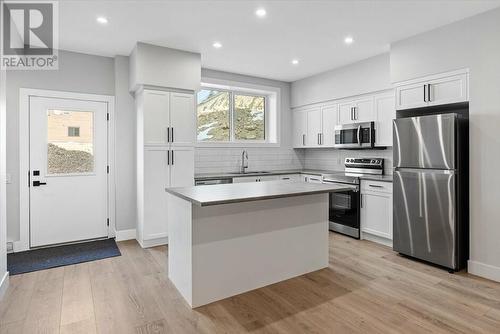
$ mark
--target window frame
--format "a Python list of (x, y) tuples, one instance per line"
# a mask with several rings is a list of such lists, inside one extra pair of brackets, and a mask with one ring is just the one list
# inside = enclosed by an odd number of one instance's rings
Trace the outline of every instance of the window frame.
[[(274, 87), (260, 86), (242, 83), (223, 81), (208, 79), (203, 79), (199, 89), (196, 93), (202, 90), (214, 90), (228, 92), (230, 100), (229, 107), (229, 122), (230, 126), (229, 133), (229, 141), (199, 141), (197, 137), (199, 132), (196, 132), (196, 147), (260, 147), (279, 146), (279, 136), (280, 132), (279, 123), (279, 106), (280, 88)], [(234, 109), (235, 95), (239, 95), (260, 97), (264, 97), (264, 140), (236, 140), (235, 135), (235, 111)], [(196, 109), (196, 129), (198, 129), (198, 122), (197, 107)], [(272, 132), (271, 125), (273, 122), (276, 128)], [(272, 98), (274, 101), (274, 111), (271, 110), (273, 105)], [(273, 115), (274, 122), (270, 121)], [(274, 133), (274, 138), (272, 138), (271, 133)], [(196, 99), (196, 106), (199, 104)]]

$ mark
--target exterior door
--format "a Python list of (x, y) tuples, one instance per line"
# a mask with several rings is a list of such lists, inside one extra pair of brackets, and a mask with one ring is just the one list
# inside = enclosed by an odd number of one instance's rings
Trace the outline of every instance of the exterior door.
[(30, 97), (29, 107), (30, 143), (29, 161), (30, 165), (30, 247), (36, 247), (106, 237), (108, 236), (107, 175), (107, 158), (108, 154), (107, 135), (107, 120), (108, 104), (103, 102), (41, 97)]

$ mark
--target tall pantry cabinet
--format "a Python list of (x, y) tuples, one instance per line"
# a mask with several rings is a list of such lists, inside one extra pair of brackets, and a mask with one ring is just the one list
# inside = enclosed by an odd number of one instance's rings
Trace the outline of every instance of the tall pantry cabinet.
[(136, 92), (137, 130), (137, 176), (138, 214), (137, 239), (142, 247), (151, 247), (168, 243), (167, 218), (167, 205), (165, 188), (170, 187), (194, 186), (194, 158), (195, 128), (196, 124), (194, 94), (190, 93), (146, 89), (142, 89)]

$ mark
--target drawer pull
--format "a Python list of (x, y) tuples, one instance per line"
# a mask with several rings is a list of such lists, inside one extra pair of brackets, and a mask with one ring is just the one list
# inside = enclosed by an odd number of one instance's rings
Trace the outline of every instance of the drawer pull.
[(383, 186), (377, 185), (369, 184), (369, 187), (378, 188), (385, 188)]

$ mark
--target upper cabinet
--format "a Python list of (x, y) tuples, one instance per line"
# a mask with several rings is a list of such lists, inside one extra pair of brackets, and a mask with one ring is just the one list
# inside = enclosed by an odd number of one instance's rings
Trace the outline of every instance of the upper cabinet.
[(186, 146), (194, 145), (195, 137), (195, 129), (194, 98), (193, 94), (177, 93), (152, 90), (145, 90), (142, 96), (143, 101), (142, 105), (143, 111), (144, 133), (144, 145), (162, 145), (171, 144), (175, 146)]
[(396, 118), (395, 99), (394, 92), (389, 93), (376, 95), (374, 98), (375, 128), (375, 147), (387, 147), (392, 146), (393, 141), (392, 134), (393, 134), (392, 127), (392, 121)]
[(374, 117), (373, 112), (373, 97), (369, 96), (361, 99), (346, 102), (340, 104), (339, 109), (339, 123), (342, 124), (365, 122), (373, 121)]
[(321, 145), (322, 127), (322, 119), (321, 108), (319, 107), (307, 111), (307, 125), (306, 142), (306, 146), (311, 147), (317, 147)]
[(392, 121), (395, 117), (395, 98), (393, 89), (381, 93), (373, 94), (369, 94), (340, 101), (340, 103), (333, 101), (311, 107), (295, 109), (293, 113), (293, 144), (294, 148), (307, 148), (334, 147), (335, 137), (335, 127), (339, 124), (346, 124), (368, 122), (375, 122), (375, 146), (380, 147), (392, 146)]
[(397, 84), (396, 92), (396, 108), (399, 110), (423, 107), (468, 101), (468, 70), (461, 70), (414, 80)]
[(333, 147), (334, 141), (334, 129), (338, 121), (338, 104), (328, 104), (314, 107), (310, 107), (306, 109), (300, 109), (293, 112), (293, 147), (296, 148)]
[(301, 148), (306, 147), (307, 124), (307, 113), (304, 111), (293, 111), (293, 134), (292, 132), (293, 139), (293, 148)]
[(337, 104), (333, 104), (331, 105), (326, 105), (321, 107), (322, 125), (321, 146), (328, 147), (334, 147), (335, 131), (334, 133), (335, 128), (338, 123), (338, 108), (339, 108)]

